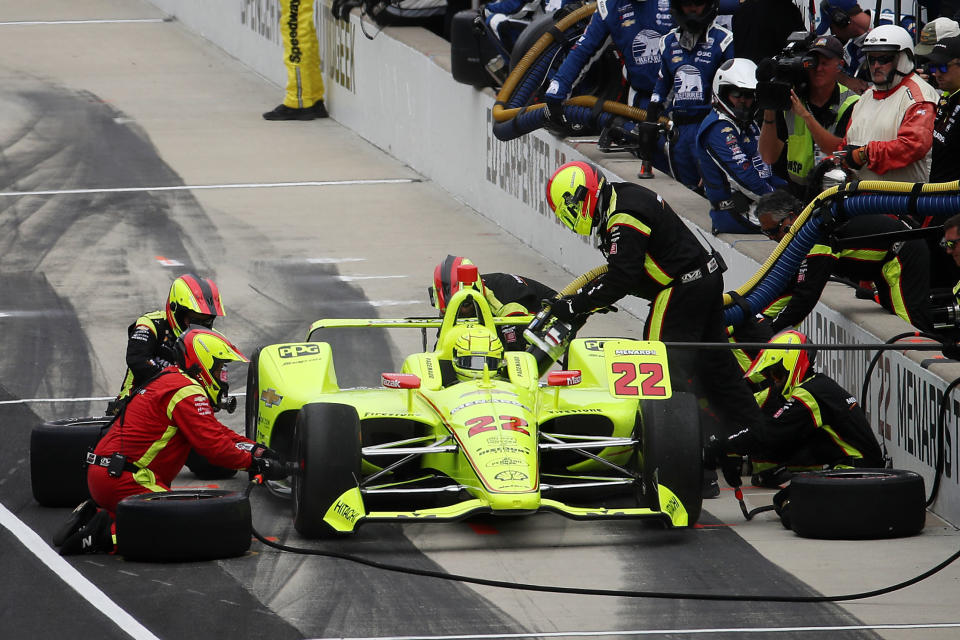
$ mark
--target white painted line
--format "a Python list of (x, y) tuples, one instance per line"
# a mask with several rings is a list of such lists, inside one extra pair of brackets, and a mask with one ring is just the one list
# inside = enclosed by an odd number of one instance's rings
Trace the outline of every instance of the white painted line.
[[(6, 400), (0, 401), (0, 405), (17, 404), (46, 403), (59, 403), (82, 402), (105, 401), (113, 400), (116, 396), (108, 396), (106, 397), (88, 397), (66, 398), (34, 398), (26, 399)], [(245, 392), (234, 392), (229, 395), (232, 397), (245, 397)]]
[(25, 548), (33, 554), (61, 579), (132, 638), (147, 640), (158, 640), (160, 639), (111, 599), (58, 554), (34, 531), (0, 503), (0, 523), (22, 542)]
[(263, 183), (234, 183), (199, 185), (185, 185), (142, 187), (125, 187), (90, 189), (82, 189), (0, 192), (0, 197), (17, 197), (28, 196), (85, 194), (169, 191), (179, 191), (223, 189), (269, 188), (366, 185), (389, 184), (404, 184), (420, 182), (420, 179), (369, 179), (363, 180), (315, 181)]
[(161, 23), (169, 20), (161, 18), (145, 18), (143, 19), (99, 19), (77, 20), (39, 21), (16, 21), (0, 22), (0, 26), (48, 25), (101, 24), (130, 23)]
[(405, 275), (379, 275), (357, 276), (345, 276), (341, 275), (336, 278), (342, 281), (366, 280), (383, 279), (399, 279), (409, 277)]
[(374, 300), (365, 302), (375, 307), (398, 306), (416, 304), (423, 304), (424, 300)]
[(339, 258), (330, 257), (326, 258), (308, 258), (305, 262), (312, 264), (335, 264), (347, 262), (354, 262), (365, 261), (367, 258)]
[(816, 632), (840, 632), (866, 630), (903, 630), (960, 628), (960, 622), (944, 623), (888, 624), (809, 627), (725, 628), (699, 629), (667, 629), (645, 630), (549, 632), (506, 634), (423, 635), (409, 636), (338, 637), (316, 638), (310, 640), (498, 640), (534, 638), (629, 636), (677, 635), (736, 634)]

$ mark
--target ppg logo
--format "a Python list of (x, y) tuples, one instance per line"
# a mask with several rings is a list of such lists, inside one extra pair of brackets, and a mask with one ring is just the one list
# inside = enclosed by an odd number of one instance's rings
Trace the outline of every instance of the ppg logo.
[(293, 358), (308, 355), (317, 354), (321, 351), (319, 345), (313, 344), (296, 344), (292, 345), (282, 346), (278, 348), (279, 357), (284, 358)]

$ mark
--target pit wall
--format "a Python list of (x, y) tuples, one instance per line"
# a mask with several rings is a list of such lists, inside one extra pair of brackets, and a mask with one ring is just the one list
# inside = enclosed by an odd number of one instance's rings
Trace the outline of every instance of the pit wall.
[[(332, 19), (328, 6), (318, 1), (315, 13), (327, 94), (325, 101), (334, 119), (402, 161), (575, 276), (602, 263), (602, 257), (592, 245), (560, 225), (549, 212), (543, 195), (545, 182), (557, 166), (569, 160), (587, 159), (600, 164), (612, 179), (635, 180), (639, 164), (625, 154), (600, 155), (591, 141), (561, 141), (542, 131), (503, 144), (491, 135), (491, 115), (495, 94), (456, 83), (450, 73), (450, 43), (418, 28), (391, 28), (381, 31), (354, 11), (349, 24)], [(931, 486), (935, 456), (937, 404), (950, 380), (960, 376), (960, 365), (930, 362), (931, 352), (888, 352), (872, 377), (865, 408), (872, 423), (883, 436), (896, 467), (920, 472)], [(279, 7), (274, 0), (150, 0), (153, 4), (278, 86), (278, 102), (286, 80), (280, 36)], [(820, 303), (803, 328), (816, 343), (876, 343), (911, 328), (873, 303), (855, 300), (849, 289), (829, 284)], [(701, 230), (729, 264), (724, 280), (730, 290), (750, 278), (774, 246), (759, 236), (710, 236), (707, 202), (663, 175), (642, 184), (659, 192), (692, 228)], [(960, 471), (957, 467), (960, 394), (953, 395), (947, 413), (944, 477), (934, 511), (952, 523), (960, 523)], [(821, 351), (817, 364), (859, 398), (870, 352)], [(646, 304), (631, 297), (618, 306), (641, 319), (646, 316)]]

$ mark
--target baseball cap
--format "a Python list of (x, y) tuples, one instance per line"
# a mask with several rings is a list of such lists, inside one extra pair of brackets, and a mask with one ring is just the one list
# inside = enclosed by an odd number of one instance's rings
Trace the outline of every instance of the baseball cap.
[(935, 44), (945, 38), (960, 36), (960, 23), (944, 16), (933, 20), (925, 25), (922, 29), (920, 34), (918, 43), (915, 47), (915, 54), (922, 56), (928, 56), (931, 52)]
[(821, 35), (827, 33), (832, 23), (837, 22), (834, 18), (834, 10), (839, 10), (839, 12), (848, 16), (856, 15), (863, 12), (862, 8), (858, 4), (857, 0), (823, 0), (820, 5), (820, 22), (815, 32)]
[(837, 38), (831, 35), (821, 35), (816, 38), (810, 46), (810, 52), (815, 53), (819, 53), (832, 58), (843, 58), (844, 50), (843, 46)]
[(960, 36), (955, 36), (942, 39), (933, 46), (931, 52), (926, 56), (929, 61), (934, 64), (944, 64), (952, 60), (960, 57)]

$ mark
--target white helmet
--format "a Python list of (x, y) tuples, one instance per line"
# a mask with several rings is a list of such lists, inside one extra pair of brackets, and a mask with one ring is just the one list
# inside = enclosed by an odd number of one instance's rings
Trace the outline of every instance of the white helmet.
[(756, 101), (748, 108), (734, 108), (728, 100), (728, 95), (732, 89), (755, 92), (757, 87), (757, 66), (752, 60), (744, 58), (734, 58), (723, 63), (715, 74), (712, 87), (714, 104), (721, 112), (744, 124), (751, 120), (756, 110)]
[(899, 54), (894, 70), (884, 82), (877, 84), (877, 88), (883, 90), (889, 89), (895, 84), (894, 80), (896, 75), (905, 77), (915, 70), (914, 42), (908, 31), (901, 26), (889, 24), (879, 26), (868, 32), (861, 47), (864, 54), (888, 52)]

